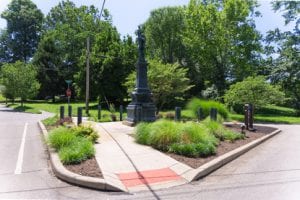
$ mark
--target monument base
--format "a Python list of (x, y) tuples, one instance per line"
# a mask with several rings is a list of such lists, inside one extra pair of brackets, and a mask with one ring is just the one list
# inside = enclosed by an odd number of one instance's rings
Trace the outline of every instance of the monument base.
[(134, 126), (136, 123), (141, 122), (152, 122), (156, 120), (155, 114), (156, 110), (156, 108), (154, 104), (152, 103), (135, 103), (137, 104), (132, 103), (128, 105), (127, 110), (127, 117), (126, 122), (122, 123), (130, 126)]

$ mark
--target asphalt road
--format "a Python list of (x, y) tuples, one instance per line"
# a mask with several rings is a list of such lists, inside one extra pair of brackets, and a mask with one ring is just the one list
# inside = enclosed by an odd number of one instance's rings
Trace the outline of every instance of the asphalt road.
[(0, 199), (109, 199), (178, 199), (233, 200), (270, 200), (300, 200), (300, 125), (285, 125), (279, 126), (283, 132), (233, 161), (201, 180), (189, 184), (168, 189), (148, 192), (141, 192), (134, 194), (104, 192), (82, 188), (65, 183), (56, 178), (52, 173), (49, 165), (47, 156), (40, 132), (36, 122), (47, 115), (37, 115), (13, 112), (0, 105)]

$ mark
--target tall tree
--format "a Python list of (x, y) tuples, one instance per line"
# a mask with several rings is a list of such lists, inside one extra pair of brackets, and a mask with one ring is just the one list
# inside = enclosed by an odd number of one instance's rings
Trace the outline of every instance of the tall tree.
[[(5, 39), (7, 43), (6, 45), (0, 45), (1, 52), (5, 52), (5, 56), (8, 57), (5, 61), (12, 62), (19, 60), (26, 62), (32, 57), (37, 47), (39, 39), (40, 33), (42, 29), (43, 14), (31, 0), (12, 0), (8, 7), (1, 15), (7, 22), (7, 28), (6, 33), (4, 32), (0, 42), (1, 44)], [(3, 48), (9, 48), (4, 50)]]
[(204, 81), (209, 81), (217, 87), (220, 97), (224, 94), (226, 87), (227, 80), (234, 81), (238, 81), (250, 75), (254, 75), (257, 70), (259, 55), (261, 50), (260, 39), (260, 35), (255, 29), (255, 25), (252, 16), (255, 14), (254, 9), (256, 5), (256, 1), (233, 0), (221, 1), (209, 0), (205, 1), (201, 0), (191, 0), (187, 8), (185, 17), (186, 21), (186, 27), (184, 35), (184, 42), (192, 61), (193, 61), (191, 70), (194, 72), (194, 81), (197, 86), (193, 89), (201, 90)]
[(1, 68), (2, 76), (2, 82), (5, 87), (6, 92), (4, 93), (8, 95), (8, 97), (14, 98), (19, 97), (21, 98), (22, 107), (24, 100), (34, 97), (37, 93), (40, 86), (36, 78), (37, 73), (35, 68), (33, 65), (24, 63), (19, 61), (15, 62), (17, 63), (10, 64), (6, 64)]
[(156, 58), (161, 60), (165, 63), (169, 63), (182, 62), (184, 57), (184, 51), (185, 53), (182, 37), (183, 32), (185, 27), (184, 22), (184, 7), (164, 7), (151, 11), (150, 16), (146, 22), (144, 23), (145, 35), (147, 39), (146, 42), (147, 51), (148, 55), (152, 58)]
[[(283, 88), (286, 94), (291, 100), (292, 105), (298, 110), (300, 116), (300, 32), (299, 28), (300, 20), (300, 1), (277, 1), (273, 3), (273, 7), (275, 11), (281, 10), (285, 19), (286, 24), (293, 22), (295, 22), (295, 28), (291, 31), (282, 32), (278, 29), (272, 30), (274, 31), (269, 31), (266, 40), (268, 43), (268, 48), (271, 55), (270, 59), (271, 61), (270, 67), (272, 72), (271, 76), (271, 80), (275, 83), (280, 84)], [(274, 59), (273, 53), (277, 53), (278, 57)]]

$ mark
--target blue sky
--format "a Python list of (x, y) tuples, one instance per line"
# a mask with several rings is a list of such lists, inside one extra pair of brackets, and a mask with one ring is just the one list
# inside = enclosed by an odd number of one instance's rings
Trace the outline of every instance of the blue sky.
[[(151, 10), (161, 7), (165, 6), (180, 5), (187, 5), (190, 0), (124, 0), (106, 0), (105, 8), (109, 10), (113, 17), (113, 23), (117, 28), (121, 35), (125, 35), (128, 34), (133, 36), (136, 29), (138, 25), (143, 23), (149, 16)], [(272, 0), (258, 0), (261, 5), (259, 9), (263, 15), (263, 17), (256, 19), (256, 24), (257, 28), (261, 33), (265, 33), (266, 31), (271, 30), (277, 27), (283, 30), (293, 30), (293, 25), (284, 26), (284, 21), (280, 13), (275, 13), (271, 10), (270, 1)], [(44, 14), (47, 14), (53, 6), (57, 5), (60, 0), (32, 0)], [(84, 5), (94, 5), (100, 9), (100, 8), (104, 0), (72, 0), (77, 6)], [(7, 6), (11, 0), (0, 0), (0, 13), (7, 8)], [(6, 24), (6, 20), (0, 19), (0, 28), (5, 28)]]

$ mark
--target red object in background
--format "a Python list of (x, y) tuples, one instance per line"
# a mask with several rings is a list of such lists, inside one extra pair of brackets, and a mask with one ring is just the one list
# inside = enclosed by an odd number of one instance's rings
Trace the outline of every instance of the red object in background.
[(66, 94), (69, 98), (71, 95), (71, 89), (68, 88), (66, 91)]

